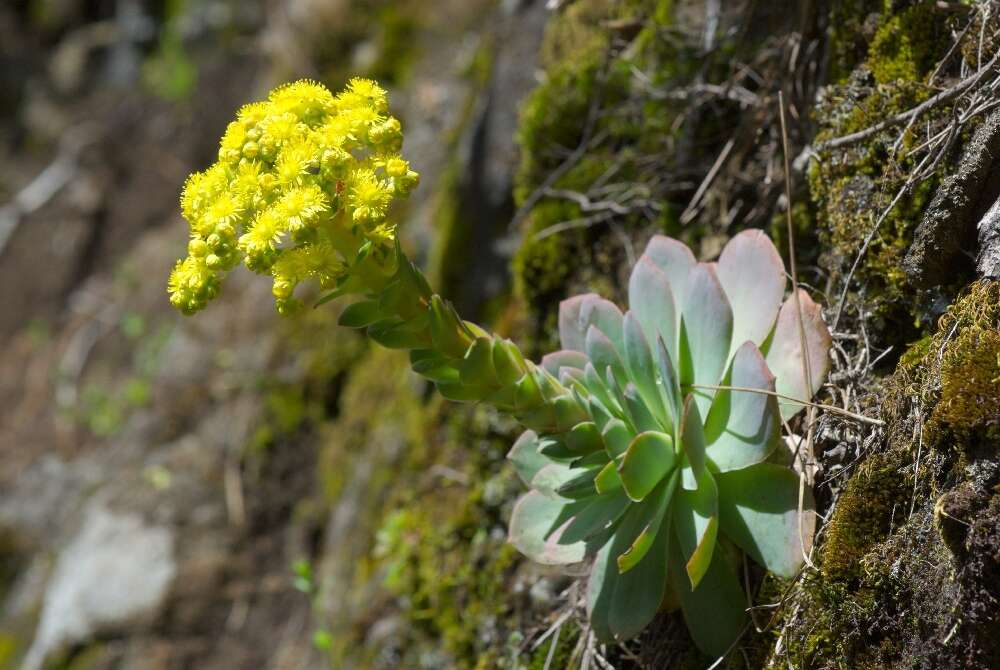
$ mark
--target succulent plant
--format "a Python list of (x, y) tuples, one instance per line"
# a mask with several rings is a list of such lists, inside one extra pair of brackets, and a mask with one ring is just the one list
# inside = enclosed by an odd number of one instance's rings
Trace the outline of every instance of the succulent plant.
[(363, 330), (384, 346), (409, 350), (412, 367), (452, 400), (489, 403), (513, 415), (528, 429), (511, 449), (510, 459), (531, 490), (515, 505), (510, 525), (510, 541), (529, 557), (546, 565), (593, 561), (587, 592), (592, 628), (601, 640), (625, 639), (640, 632), (664, 604), (679, 603), (697, 646), (712, 654), (723, 654), (745, 626), (746, 596), (735, 574), (741, 552), (778, 575), (794, 575), (811, 544), (813, 517), (799, 512), (811, 502), (784, 448), (779, 428), (813, 396), (828, 369), (829, 335), (817, 306), (803, 290), (783, 302), (786, 281), (783, 264), (772, 243), (759, 230), (739, 234), (728, 243), (717, 263), (698, 263), (685, 244), (660, 236), (654, 237), (630, 275), (628, 313), (593, 293), (566, 299), (560, 306), (559, 333), (563, 348), (534, 364), (512, 343), (460, 318), (402, 252), (387, 206), (416, 187), (418, 178), (398, 152), (403, 138), (398, 121), (389, 116), (385, 92), (371, 81), (355, 79), (337, 96), (314, 82), (299, 82), (273, 90), (267, 101), (245, 106), (223, 136), (218, 163), (188, 179), (180, 204), (192, 230), (187, 257), (177, 263), (167, 284), (172, 305), (188, 315), (202, 309), (218, 294), (224, 275), (238, 264), (271, 277), (278, 311), (289, 312), (301, 303), (292, 295), (298, 284), (312, 280), (332, 296), (352, 295), (361, 299), (343, 309), (340, 324)]
[[(794, 576), (811, 544), (813, 515), (800, 513), (800, 483), (781, 438), (781, 425), (804, 407), (788, 398), (809, 400), (827, 372), (830, 340), (818, 307), (803, 290), (783, 302), (786, 280), (783, 263), (770, 240), (760, 231), (746, 231), (729, 241), (717, 263), (698, 263), (685, 244), (660, 236), (654, 237), (633, 270), (629, 284), (629, 312), (594, 294), (575, 296), (560, 304), (559, 329), (562, 350), (543, 357), (541, 366), (572, 392), (589, 417), (559, 435), (526, 431), (508, 454), (530, 491), (517, 502), (510, 524), (510, 539), (520, 551), (542, 564), (572, 564), (594, 557), (587, 589), (587, 607), (592, 627), (600, 640), (625, 639), (641, 632), (665, 602), (679, 604), (696, 644), (710, 654), (723, 655), (746, 625), (747, 597), (740, 583), (740, 551), (777, 575)], [(804, 509), (811, 507), (809, 488), (804, 489)]]

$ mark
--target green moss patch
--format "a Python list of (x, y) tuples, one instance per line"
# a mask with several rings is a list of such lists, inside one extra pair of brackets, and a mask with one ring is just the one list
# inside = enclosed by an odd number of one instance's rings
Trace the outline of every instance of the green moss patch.
[(788, 624), (788, 647), (780, 662), (791, 661), (794, 667), (861, 668), (956, 667), (990, 668), (1000, 660), (994, 619), (981, 613), (1000, 601), (995, 575), (1000, 574), (1000, 560), (992, 547), (1000, 544), (994, 510), (1000, 478), (994, 465), (1000, 444), (997, 433), (997, 358), (1000, 339), (1000, 283), (981, 281), (971, 285), (941, 318), (934, 334), (913, 344), (893, 375), (881, 384), (882, 416), (887, 422), (884, 438), (859, 466), (836, 503), (829, 524), (824, 528), (819, 551), (820, 572), (809, 574), (797, 595), (796, 610)]

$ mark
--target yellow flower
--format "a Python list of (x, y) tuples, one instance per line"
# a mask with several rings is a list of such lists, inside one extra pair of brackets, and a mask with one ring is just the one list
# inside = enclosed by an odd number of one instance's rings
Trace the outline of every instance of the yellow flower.
[[(317, 82), (300, 81), (276, 88), (265, 101), (243, 105), (221, 139), (217, 163), (188, 177), (181, 196), (181, 209), (192, 230), (187, 257), (177, 263), (167, 284), (172, 304), (187, 314), (202, 308), (217, 294), (223, 274), (240, 262), (254, 272), (272, 275), (278, 311), (287, 312), (301, 303), (292, 295), (299, 283), (310, 279), (324, 288), (341, 285), (349, 273), (369, 280), (393, 272), (395, 260), (391, 252), (397, 224), (385, 220), (392, 198), (406, 196), (418, 178), (398, 152), (402, 139), (400, 123), (388, 113), (385, 91), (370, 79), (352, 79), (346, 90), (335, 96)], [(380, 251), (370, 254), (373, 243)]]
[(241, 157), (244, 146), (247, 142), (247, 129), (245, 125), (239, 122), (235, 121), (228, 124), (227, 129), (220, 142), (219, 157), (220, 161), (237, 161)]
[(216, 225), (228, 223), (233, 224), (240, 220), (243, 209), (243, 207), (232, 192), (225, 192), (220, 194), (212, 204), (208, 208), (206, 217)]
[(290, 113), (307, 124), (316, 122), (333, 109), (333, 97), (327, 89), (318, 83), (306, 80), (303, 80), (278, 87), (270, 93), (269, 98), (273, 111)]
[(315, 222), (317, 218), (328, 210), (329, 202), (327, 197), (319, 187), (315, 185), (290, 190), (282, 197), (277, 206), (282, 216), (288, 221), (287, 226), (290, 231), (295, 232)]
[(275, 163), (274, 172), (279, 187), (283, 189), (295, 188), (303, 184), (314, 162), (318, 165), (318, 157), (314, 157), (307, 144), (297, 144), (282, 151)]
[(384, 112), (387, 108), (387, 99), (385, 91), (372, 80), (363, 78), (352, 78), (349, 83), (347, 90), (337, 96), (336, 103), (342, 109), (369, 108), (378, 113)]
[(239, 239), (238, 246), (247, 256), (257, 256), (274, 250), (281, 244), (282, 238), (287, 226), (286, 222), (278, 211), (274, 208), (270, 208), (259, 213), (252, 225)]
[(189, 257), (176, 263), (168, 281), (168, 288), (171, 304), (188, 315), (203, 308), (210, 299), (214, 298), (218, 290), (218, 281), (213, 272), (208, 268), (203, 259), (196, 257)]
[(348, 204), (352, 210), (352, 218), (355, 222), (364, 223), (362, 222), (378, 223), (385, 217), (386, 211), (392, 196), (392, 192), (387, 187), (385, 183), (381, 182), (370, 168), (362, 168), (352, 173), (350, 181)]

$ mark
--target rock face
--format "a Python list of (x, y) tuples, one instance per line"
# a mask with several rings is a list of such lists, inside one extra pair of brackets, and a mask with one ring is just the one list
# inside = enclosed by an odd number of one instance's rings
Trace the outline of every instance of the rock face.
[(971, 261), (979, 255), (978, 268), (981, 275), (994, 276), (996, 225), (995, 204), (1000, 196), (1000, 113), (995, 112), (985, 118), (965, 147), (963, 154), (954, 171), (943, 180), (914, 232), (914, 239), (903, 261), (903, 267), (915, 285), (923, 289), (952, 283), (957, 275), (968, 274)]
[[(218, 138), (234, 110), (281, 80), (310, 76), (337, 88), (349, 74), (369, 75), (386, 83), (407, 139), (403, 150), (423, 178), (404, 217), (410, 250), (463, 313), (518, 341), (532, 356), (553, 349), (558, 301), (593, 289), (623, 304), (629, 265), (655, 231), (680, 237), (708, 260), (741, 228), (764, 228), (787, 249), (783, 133), (793, 160), (791, 215), (800, 281), (814, 293), (836, 335), (830, 384), (818, 399), (885, 422), (875, 427), (821, 413), (812, 431), (819, 528), (811, 564), (796, 580), (779, 581), (747, 566), (757, 624), (725, 662), (729, 668), (999, 668), (1000, 321), (996, 110), (992, 106), (1000, 15), (994, 3), (939, 3), (928, 0), (779, 3), (666, 0), (544, 2), (303, 0), (294, 2), (189, 3), (145, 17), (138, 3), (6, 3), (0, 17), (0, 208), (51, 165), (72, 166), (73, 174), (28, 211), (5, 209), (0, 262), (0, 667), (121, 668), (571, 668), (706, 667), (678, 614), (666, 610), (629, 648), (588, 648), (585, 621), (572, 614), (575, 578), (524, 562), (505, 540), (506, 522), (521, 485), (503, 457), (518, 427), (488, 408), (450, 405), (428, 392), (399, 353), (378, 350), (337, 326), (337, 302), (287, 321), (275, 318), (266, 283), (235, 274), (217, 303), (195, 320), (180, 319), (168, 307), (162, 283), (185, 241), (175, 197), (186, 174), (211, 162)], [(980, 74), (983, 79), (913, 117), (912, 110)], [(788, 127), (779, 124), (776, 90), (786, 93)]]
[(168, 528), (146, 526), (138, 515), (113, 513), (99, 505), (94, 505), (85, 513), (80, 531), (60, 554), (46, 589), (37, 632), (23, 663), (25, 670), (41, 668), (45, 659), (53, 652), (74, 644), (87, 643), (98, 633), (125, 633), (155, 619), (161, 610), (177, 571), (174, 555), (174, 536)]

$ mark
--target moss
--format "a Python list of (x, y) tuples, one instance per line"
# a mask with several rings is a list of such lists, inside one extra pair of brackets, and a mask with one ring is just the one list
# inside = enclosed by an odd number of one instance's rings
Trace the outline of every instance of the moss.
[[(574, 149), (580, 144), (598, 85), (598, 77), (605, 58), (606, 44), (584, 41), (571, 56), (546, 72), (544, 81), (527, 97), (522, 106), (517, 137), (521, 150), (521, 161), (517, 175), (515, 198), (519, 204), (524, 202), (533, 192), (565, 159), (565, 153)], [(610, 100), (612, 93), (603, 93)]]
[[(877, 233), (869, 238), (879, 216), (891, 203), (914, 167), (912, 159), (893, 151), (900, 129), (878, 133), (864, 141), (828, 152), (811, 164), (808, 176), (811, 197), (816, 207), (820, 241), (825, 251), (819, 262), (831, 273), (844, 277), (864, 249), (864, 254), (852, 278), (853, 284), (862, 288), (866, 305), (876, 320), (873, 330), (891, 335), (891, 343), (901, 348), (904, 341), (918, 338), (914, 316), (921, 314), (926, 302), (911, 290), (902, 267), (902, 261), (912, 241), (915, 228), (941, 181), (943, 168), (902, 196), (878, 226)], [(817, 114), (821, 127), (817, 137), (818, 143), (868, 128), (888, 117), (911, 108), (928, 97), (930, 89), (922, 84), (903, 80), (885, 84), (873, 84), (862, 71), (850, 83), (833, 88)]]
[[(337, 326), (338, 310), (329, 308), (303, 311), (279, 323), (280, 333), (293, 357), (285, 373), (257, 379), (258, 392), (263, 399), (263, 410), (246, 447), (248, 453), (261, 457), (268, 448), (280, 441), (289, 439), (299, 431), (319, 424), (327, 418), (338, 397), (340, 383), (350, 367), (368, 347), (367, 341), (355, 332)], [(324, 333), (323, 337), (315, 337), (316, 332)]]
[(926, 335), (908, 346), (904, 354), (900, 357), (899, 364), (902, 367), (911, 368), (919, 363), (927, 354), (932, 343), (932, 339), (931, 335)]
[(837, 581), (850, 581), (858, 578), (861, 560), (875, 543), (889, 534), (894, 523), (904, 520), (909, 496), (913, 489), (912, 479), (900, 472), (904, 464), (899, 454), (876, 456), (865, 461), (858, 473), (853, 476), (839, 499), (833, 515), (826, 529), (826, 537), (820, 552), (820, 565), (825, 579)]
[[(384, 84), (399, 85), (404, 83), (417, 56), (418, 41), (416, 37), (421, 24), (427, 23), (426, 13), (433, 10), (426, 2), (417, 1), (398, 3), (387, 0), (370, 0), (363, 2), (331, 7), (319, 13), (316, 20), (325, 22), (324, 29), (308, 31), (310, 43), (305, 45), (324, 81), (330, 84), (345, 82), (349, 77), (361, 75), (377, 79)], [(359, 64), (358, 46), (370, 44), (372, 52)]]
[(372, 347), (367, 355), (354, 364), (337, 401), (338, 415), (321, 427), (320, 432), (328, 437), (327, 445), (320, 457), (320, 475), (323, 492), (328, 503), (335, 503), (348, 482), (344, 477), (357, 455), (369, 449), (382, 425), (400, 431), (405, 441), (416, 442), (422, 429), (420, 402), (408, 384), (409, 374), (408, 358), (404, 352)]
[(787, 655), (780, 663), (772, 663), (772, 667), (785, 667), (788, 662), (794, 667), (860, 669), (923, 667), (919, 663), (928, 659), (928, 652), (947, 632), (949, 613), (954, 604), (947, 555), (935, 541), (935, 535), (928, 527), (930, 511), (925, 509), (907, 521), (900, 531), (875, 543), (859, 558), (854, 582), (831, 579), (820, 573), (811, 573), (803, 580), (796, 598), (797, 614), (786, 629)]
[[(538, 239), (533, 236), (524, 241), (516, 253), (512, 262), (516, 294), (526, 302), (534, 305), (557, 301), (566, 296), (564, 290), (568, 280), (573, 273), (572, 253), (583, 237), (579, 231), (550, 235)], [(532, 212), (532, 227), (542, 232), (564, 222), (579, 219), (579, 206), (566, 201), (549, 201), (537, 205)]]
[(867, 55), (869, 43), (874, 34), (877, 19), (884, 6), (884, 0), (845, 0), (832, 4), (830, 11), (831, 45), (831, 82), (841, 82), (847, 78), (857, 65), (864, 61)]
[(507, 542), (500, 510), (511, 503), (521, 486), (503, 459), (513, 426), (487, 410), (468, 408), (433, 418), (434, 412), (427, 419), (440, 425), (444, 441), (419, 440), (398, 465), (396, 484), (384, 502), (382, 527), (365, 572), (383, 575), (382, 586), (394, 597), (394, 606), (410, 624), (405, 645), (414, 659), (419, 649), (431, 646), (447, 656), (449, 667), (476, 667), (482, 659), (500, 654), (509, 632), (519, 630), (524, 613), (509, 591), (514, 572), (523, 560)]
[(945, 24), (946, 14), (935, 10), (933, 2), (919, 2), (912, 6), (895, 13), (886, 12), (889, 18), (882, 22), (874, 36), (869, 50), (868, 63), (878, 83), (886, 83), (897, 80), (920, 81), (931, 71), (948, 47), (950, 36)]
[(932, 439), (953, 442), (966, 460), (987, 456), (995, 459), (1000, 447), (1000, 285), (996, 282), (978, 282), (957, 302), (941, 320), (940, 329), (945, 335), (939, 335), (938, 359), (940, 368), (940, 399), (935, 406), (928, 429)]
[(579, 630), (571, 624), (562, 626), (558, 639), (551, 639), (537, 648), (531, 656), (527, 666), (529, 670), (538, 670), (568, 668), (573, 667), (571, 662), (580, 636)]
[[(354, 522), (372, 533), (343, 555), (352, 594), (364, 594), (361, 602), (339, 604), (328, 624), (331, 657), (369, 667), (484, 667), (496, 667), (483, 659), (505, 658), (505, 640), (530, 620), (531, 612), (511, 591), (514, 574), (523, 560), (506, 540), (505, 515), (522, 487), (504, 457), (515, 432), (512, 422), (487, 409), (446, 404), (436, 395), (425, 397), (415, 385), (405, 353), (375, 348), (352, 369), (339, 398), (340, 415), (322, 429), (329, 442), (321, 458), (321, 474), (327, 503), (336, 506), (347, 496), (357, 496)], [(406, 623), (391, 640), (369, 640), (373, 620), (397, 619)], [(363, 491), (351, 490), (359, 468), (368, 472)]]
[(476, 496), (469, 496), (462, 490), (450, 490), (429, 506), (424, 502), (420, 510), (412, 509), (401, 519), (397, 517), (391, 520), (396, 525), (394, 541), (381, 545), (377, 553), (386, 563), (386, 586), (403, 604), (403, 613), (423, 634), (435, 640), (463, 667), (472, 667), (480, 653), (489, 653), (482, 649), (484, 640), (495, 644), (501, 636), (495, 630), (503, 627), (502, 621), (512, 613), (505, 589), (519, 560), (517, 552), (501, 538), (492, 537), (482, 528), (483, 513)]
[[(676, 228), (675, 205), (655, 192), (658, 175), (650, 173), (650, 166), (665, 159), (667, 144), (676, 131), (669, 126), (674, 118), (666, 102), (648, 95), (633, 76), (634, 67), (649, 73), (655, 86), (666, 86), (688, 60), (677, 57), (676, 41), (662, 34), (670, 20), (670, 2), (611, 4), (590, 0), (571, 4), (566, 11), (554, 17), (548, 26), (543, 47), (544, 79), (522, 104), (517, 138), (522, 154), (515, 181), (515, 204), (528, 208), (520, 229), (522, 240), (511, 265), (515, 294), (535, 323), (529, 348), (545, 349), (556, 344), (552, 338), (557, 303), (567, 295), (597, 289), (612, 298), (621, 284), (618, 271), (629, 263), (625, 247), (635, 232)], [(610, 179), (619, 184), (629, 184), (662, 205), (654, 220), (638, 213), (612, 214), (606, 210), (585, 210), (578, 201), (558, 194), (544, 193), (544, 189), (581, 194)], [(617, 51), (609, 23), (619, 21), (642, 26), (627, 54)], [(575, 152), (584, 140), (591, 143), (585, 152)]]
[(980, 331), (969, 330), (948, 347), (948, 356), (942, 360), (942, 399), (936, 410), (935, 418), (955, 430), (966, 434), (979, 428), (986, 428), (988, 436), (995, 439), (998, 435), (996, 431), (1000, 421), (1000, 330)]

